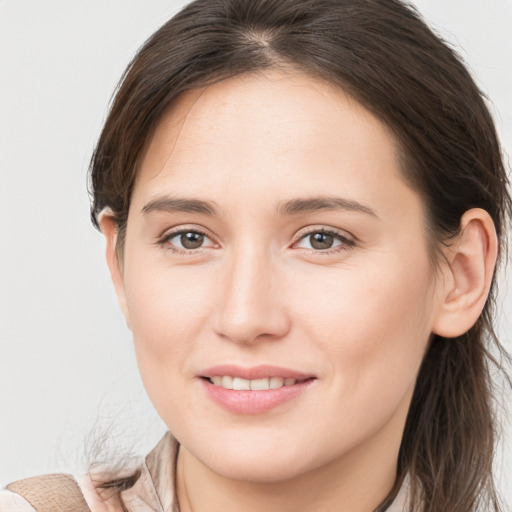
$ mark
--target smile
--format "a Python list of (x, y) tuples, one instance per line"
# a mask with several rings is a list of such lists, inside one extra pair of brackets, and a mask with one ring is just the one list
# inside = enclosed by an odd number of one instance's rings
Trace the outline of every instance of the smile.
[(318, 381), (316, 376), (280, 367), (264, 365), (248, 368), (235, 365), (221, 365), (204, 370), (200, 375), (204, 390), (209, 398), (220, 407), (233, 413), (245, 415), (252, 415), (265, 413), (286, 403), (297, 400), (301, 396)]
[(232, 390), (246, 391), (250, 390), (255, 391), (261, 391), (265, 390), (278, 389), (284, 386), (294, 386), (299, 380), (294, 378), (272, 377), (268, 377), (250, 380), (238, 377), (226, 376), (215, 376), (208, 379), (213, 385)]

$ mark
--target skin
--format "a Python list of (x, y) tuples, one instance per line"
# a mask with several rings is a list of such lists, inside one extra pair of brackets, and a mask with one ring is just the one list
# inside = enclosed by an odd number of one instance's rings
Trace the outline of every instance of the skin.
[[(181, 444), (178, 466), (178, 493), (182, 511), (372, 511), (393, 486), (400, 441), (418, 371), (432, 333), (455, 336), (467, 330), (477, 318), (485, 302), (496, 257), (496, 241), (491, 219), (481, 210), (470, 210), (461, 221), (462, 236), (446, 253), (437, 270), (431, 267), (425, 230), (425, 214), (420, 196), (402, 180), (393, 134), (377, 118), (341, 90), (293, 70), (267, 72), (228, 79), (207, 88), (186, 93), (161, 119), (140, 170), (132, 198), (122, 259), (117, 257), (115, 222), (107, 213), (100, 222), (107, 239), (107, 256), (121, 306), (133, 335), (139, 368), (148, 393), (159, 414)], [(199, 375), (206, 367), (228, 363), (248, 367), (263, 364), (276, 365), (315, 375), (315, 381), (302, 395), (261, 415), (245, 415), (223, 410), (206, 395)], [(346, 207), (278, 213), (278, 205), (298, 199), (343, 197)], [(173, 210), (161, 207), (168, 198), (208, 200), (217, 214)], [(181, 247), (176, 230), (205, 232), (202, 247), (192, 250)], [(318, 249), (310, 235), (323, 230), (335, 232), (332, 249)]]

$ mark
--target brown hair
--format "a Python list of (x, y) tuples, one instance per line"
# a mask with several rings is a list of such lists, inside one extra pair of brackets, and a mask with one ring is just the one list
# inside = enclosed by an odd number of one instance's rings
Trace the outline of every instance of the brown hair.
[[(495, 128), (481, 92), (454, 51), (428, 28), (413, 8), (398, 0), (195, 0), (164, 25), (143, 46), (125, 72), (91, 162), (92, 220), (98, 226), (97, 216), (104, 207), (111, 207), (118, 226), (118, 249), (122, 251), (131, 194), (141, 160), (161, 116), (183, 91), (211, 84), (225, 78), (287, 64), (343, 88), (391, 128), (401, 146), (403, 178), (422, 196), (427, 210), (427, 227), (435, 249), (457, 234), (462, 214), (472, 207), (483, 208), (492, 216), (503, 252), (506, 225), (512, 209), (506, 173)], [(491, 367), (507, 357), (494, 332), (492, 319), (496, 289), (495, 282), (480, 319), (466, 334), (452, 340), (434, 337), (420, 370), (401, 445), (395, 489), (377, 511), (384, 511), (406, 474), (410, 475), (410, 507), (423, 512), (469, 512), (481, 509), (500, 511), (492, 474), (495, 432)], [(440, 255), (433, 251), (433, 262)]]

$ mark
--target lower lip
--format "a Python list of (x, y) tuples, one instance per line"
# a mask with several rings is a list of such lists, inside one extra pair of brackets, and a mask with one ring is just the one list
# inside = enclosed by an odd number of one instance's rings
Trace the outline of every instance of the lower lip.
[(201, 379), (206, 392), (213, 401), (225, 409), (238, 414), (252, 415), (264, 413), (299, 396), (312, 384), (315, 379), (311, 379), (289, 386), (285, 386), (275, 389), (252, 391), (226, 389), (220, 386), (216, 386), (206, 379)]

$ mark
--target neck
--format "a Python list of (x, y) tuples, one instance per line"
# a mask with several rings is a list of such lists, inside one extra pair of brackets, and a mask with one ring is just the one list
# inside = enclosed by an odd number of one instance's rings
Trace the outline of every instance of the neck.
[[(395, 482), (398, 455), (405, 416), (399, 413), (386, 429), (382, 430), (364, 444), (304, 474), (297, 475), (284, 481), (272, 482), (256, 482), (236, 480), (213, 472), (182, 446), (179, 451), (177, 481), (178, 493), (181, 512), (211, 512), (221, 510), (225, 512), (296, 512), (372, 512), (378, 507), (391, 491)], [(399, 420), (399, 425), (392, 424)]]

